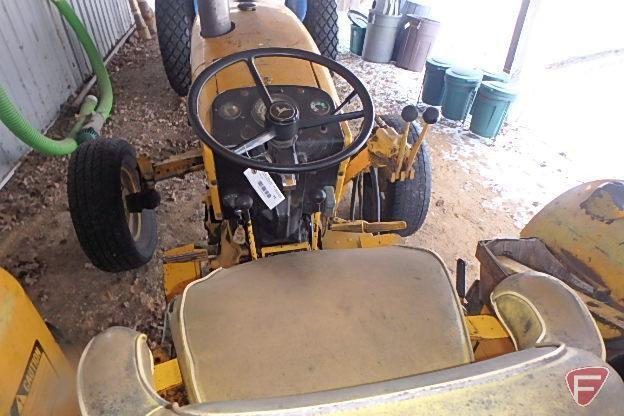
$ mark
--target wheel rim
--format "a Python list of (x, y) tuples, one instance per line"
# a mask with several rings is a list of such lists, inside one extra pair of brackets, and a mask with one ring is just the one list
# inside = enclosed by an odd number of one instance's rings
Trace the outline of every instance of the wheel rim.
[(141, 235), (142, 221), (142, 213), (133, 213), (129, 211), (126, 202), (126, 197), (130, 194), (140, 192), (140, 185), (135, 180), (137, 176), (124, 167), (122, 167), (120, 175), (122, 191), (122, 196), (127, 226), (134, 241), (138, 241)]

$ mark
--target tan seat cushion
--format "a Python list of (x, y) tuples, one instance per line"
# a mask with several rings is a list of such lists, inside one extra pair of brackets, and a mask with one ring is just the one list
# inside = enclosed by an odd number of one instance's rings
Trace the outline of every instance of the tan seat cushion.
[(497, 285), (491, 295), (491, 301), (500, 320), (507, 328), (517, 348), (524, 349), (538, 345), (563, 344), (590, 352), (603, 360), (605, 359), (605, 347), (596, 324), (587, 307), (574, 291), (561, 281), (547, 274), (531, 271), (510, 276)]
[(193, 402), (211, 402), (283, 396), (365, 384), (451, 367), (472, 362), (472, 350), (462, 314), (447, 270), (437, 255), (425, 250), (400, 247), (386, 247), (373, 249), (333, 250), (285, 254), (219, 270), (188, 286), (176, 305), (172, 325), (173, 336), (187, 390)]

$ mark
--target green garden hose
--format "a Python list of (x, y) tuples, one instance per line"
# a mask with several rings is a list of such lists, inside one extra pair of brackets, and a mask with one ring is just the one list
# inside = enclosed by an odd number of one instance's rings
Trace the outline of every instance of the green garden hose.
[(3, 87), (0, 85), (0, 119), (15, 136), (39, 152), (57, 156), (69, 154), (75, 150), (80, 142), (93, 138), (97, 138), (104, 123), (110, 114), (113, 102), (113, 94), (111, 82), (103, 60), (85, 27), (66, 0), (51, 0), (73, 30), (85, 51), (98, 81), (99, 92), (101, 96), (99, 101), (93, 97), (87, 97), (81, 107), (78, 120), (67, 137), (61, 140), (55, 140), (47, 137), (30, 125), (11, 101)]
[(112, 85), (104, 62), (97, 48), (84, 25), (74, 11), (70, 4), (65, 0), (51, 0), (72, 28), (85, 51), (87, 55), (93, 70), (97, 78), (100, 96), (98, 105), (95, 111), (101, 115), (104, 119), (108, 118), (112, 109), (113, 101), (113, 94)]

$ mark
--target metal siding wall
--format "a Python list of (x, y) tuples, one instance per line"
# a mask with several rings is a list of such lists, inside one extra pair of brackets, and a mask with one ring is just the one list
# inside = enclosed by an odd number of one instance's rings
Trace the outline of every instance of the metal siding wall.
[[(61, 105), (91, 76), (90, 66), (81, 46), (72, 31), (49, 0), (0, 0), (0, 44), (4, 45), (0, 52), (0, 83), (6, 90), (12, 100), (34, 127), (42, 130), (48, 127), (57, 116)], [(127, 0), (68, 0), (89, 31), (102, 55), (106, 56), (123, 36), (134, 25)], [(0, 184), (29, 148), (17, 139), (0, 123)]]

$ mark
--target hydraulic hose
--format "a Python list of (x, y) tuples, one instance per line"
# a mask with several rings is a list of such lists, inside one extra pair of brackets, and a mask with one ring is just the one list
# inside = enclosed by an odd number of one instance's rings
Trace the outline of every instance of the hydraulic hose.
[(67, 138), (59, 140), (48, 138), (30, 125), (10, 99), (2, 86), (0, 84), (0, 119), (15, 136), (39, 152), (50, 155), (59, 156), (73, 152), (81, 141), (93, 138), (97, 138), (104, 122), (109, 117), (113, 102), (113, 94), (111, 82), (103, 60), (85, 27), (66, 0), (51, 0), (73, 30), (85, 51), (98, 81), (99, 92), (101, 96), (98, 105), (98, 100), (91, 96), (87, 97), (81, 107), (79, 117)]

